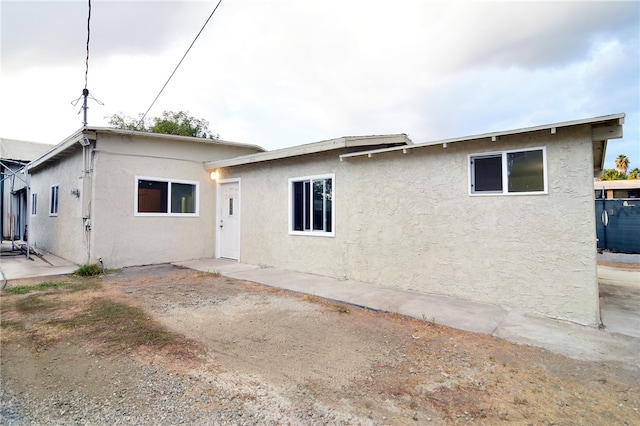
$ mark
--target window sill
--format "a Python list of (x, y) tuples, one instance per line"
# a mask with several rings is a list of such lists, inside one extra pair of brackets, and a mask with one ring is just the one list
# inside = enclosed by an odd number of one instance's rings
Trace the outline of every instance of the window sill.
[(477, 193), (470, 192), (469, 195), (472, 196), (477, 197), (500, 196), (531, 196), (548, 195), (548, 191), (537, 191), (535, 192), (483, 192)]
[(324, 232), (318, 231), (314, 232), (310, 231), (289, 231), (289, 235), (296, 236), (300, 236), (321, 237), (335, 237), (335, 233), (333, 232)]

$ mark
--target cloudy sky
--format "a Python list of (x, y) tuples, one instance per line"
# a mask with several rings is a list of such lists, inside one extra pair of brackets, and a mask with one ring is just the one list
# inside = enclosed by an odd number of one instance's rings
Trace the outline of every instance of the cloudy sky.
[[(349, 135), (407, 133), (415, 143), (625, 112), (625, 138), (609, 142), (605, 167), (612, 168), (614, 158), (621, 153), (629, 156), (632, 168), (640, 166), (640, 2), (492, 2), (404, 0), (224, 0), (149, 115), (158, 116), (165, 110), (185, 110), (210, 122), (210, 128), (225, 140), (250, 143), (273, 149)], [(70, 105), (84, 89), (88, 1), (0, 1), (0, 136), (56, 144), (83, 125), (79, 107)], [(218, 1), (124, 1), (92, 0), (88, 89), (103, 105), (90, 101), (89, 125), (105, 126), (109, 115), (120, 112), (133, 117), (147, 110)]]

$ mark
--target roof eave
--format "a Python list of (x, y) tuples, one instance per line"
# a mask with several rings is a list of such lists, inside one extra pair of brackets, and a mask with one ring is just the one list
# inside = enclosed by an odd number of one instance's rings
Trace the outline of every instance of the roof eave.
[(235, 166), (275, 160), (299, 156), (303, 155), (321, 153), (337, 149), (359, 147), (386, 144), (399, 144), (405, 146), (411, 146), (413, 143), (406, 134), (394, 134), (392, 135), (350, 136), (290, 147), (227, 159), (205, 162), (204, 167), (208, 170), (219, 168)]
[(30, 172), (42, 166), (49, 161), (58, 157), (75, 145), (75, 144), (79, 142), (82, 137), (84, 137), (86, 129), (85, 128), (81, 128), (60, 143), (56, 145), (51, 149), (37, 159), (29, 163), (26, 169)]
[(622, 124), (624, 123), (625, 113), (620, 113), (604, 116), (556, 123), (524, 128), (460, 137), (414, 144), (406, 147), (395, 147), (364, 151), (353, 153), (344, 154), (340, 156), (340, 160), (356, 157), (364, 156), (371, 157), (376, 154), (401, 150), (406, 153), (408, 150), (417, 148), (441, 145), (445, 147), (449, 144), (477, 140), (488, 139), (496, 142), (501, 137), (518, 134), (542, 131), (548, 131), (554, 135), (558, 128), (589, 124), (593, 125), (598, 124), (603, 124), (606, 126), (596, 127), (592, 128), (592, 141), (600, 140), (605, 142), (601, 160), (596, 163), (594, 158), (594, 169), (597, 163), (602, 167), (604, 160), (604, 154), (606, 150), (606, 143), (607, 139), (622, 138)]
[(188, 142), (239, 147), (253, 149), (265, 152), (263, 147), (257, 145), (238, 142), (229, 141), (218, 139), (201, 138), (189, 136), (175, 135), (142, 131), (137, 131), (104, 127), (91, 127), (86, 129), (97, 133), (110, 134), (125, 136), (133, 136), (160, 139), (169, 139)]
[(247, 144), (227, 141), (166, 134), (127, 130), (104, 127), (83, 127), (77, 131), (37, 159), (31, 162), (28, 167), (29, 172), (45, 165), (44, 164), (61, 156), (70, 149), (84, 137), (86, 136), (90, 139), (95, 139), (97, 134), (110, 134), (124, 136), (131, 136), (161, 139), (169, 139), (194, 143), (205, 143), (209, 144), (245, 148), (258, 150), (265, 152), (264, 148), (257, 145)]

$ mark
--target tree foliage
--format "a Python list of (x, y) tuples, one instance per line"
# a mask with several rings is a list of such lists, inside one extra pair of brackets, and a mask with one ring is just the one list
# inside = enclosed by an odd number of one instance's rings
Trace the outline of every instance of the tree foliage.
[(125, 115), (121, 112), (108, 117), (108, 122), (109, 126), (118, 129), (144, 131), (149, 131), (147, 124), (144, 119), (141, 123), (142, 113), (138, 114), (138, 119)]
[(599, 178), (598, 180), (604, 181), (625, 180), (627, 179), (627, 175), (618, 171), (619, 170), (613, 169), (605, 169), (602, 174)]
[(598, 180), (603, 181), (621, 180), (634, 179), (640, 179), (640, 169), (636, 167), (635, 169), (630, 170), (628, 176), (626, 173), (628, 169), (630, 162), (629, 158), (623, 154), (619, 154), (615, 160), (615, 169), (605, 169), (601, 175)]
[(157, 133), (177, 135), (213, 139), (219, 139), (219, 134), (215, 134), (209, 130), (209, 121), (191, 116), (188, 111), (164, 111), (161, 117), (156, 117), (149, 119), (142, 119), (143, 114), (138, 114), (138, 119), (125, 115), (120, 112), (109, 117), (108, 123), (112, 127), (120, 129), (143, 131)]
[(615, 161), (615, 168), (621, 173), (626, 175), (626, 173), (628, 169), (629, 164), (629, 160), (627, 156), (623, 154), (619, 154)]

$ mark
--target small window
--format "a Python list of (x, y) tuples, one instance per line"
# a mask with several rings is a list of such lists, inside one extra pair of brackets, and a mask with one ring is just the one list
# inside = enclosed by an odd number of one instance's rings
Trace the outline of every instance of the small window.
[(333, 199), (334, 175), (322, 175), (318, 176), (299, 178), (294, 178), (289, 180), (290, 215), (289, 226), (289, 233), (294, 234), (334, 236), (333, 221)]
[(546, 148), (538, 148), (529, 150), (509, 151), (495, 153), (470, 155), (470, 194), (524, 194), (547, 193), (546, 160)]
[(58, 214), (59, 198), (59, 185), (52, 185), (50, 188), (49, 212), (50, 217), (51, 216), (57, 216)]
[(136, 177), (136, 198), (135, 215), (151, 216), (154, 215), (183, 215), (198, 216), (198, 182), (191, 182), (154, 178)]
[(31, 202), (31, 214), (32, 216), (36, 216), (37, 212), (37, 193), (32, 193)]

